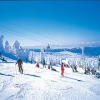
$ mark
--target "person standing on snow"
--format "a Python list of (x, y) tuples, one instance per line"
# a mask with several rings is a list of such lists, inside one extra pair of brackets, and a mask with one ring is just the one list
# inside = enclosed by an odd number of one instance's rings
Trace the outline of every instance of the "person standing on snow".
[(23, 70), (22, 65), (23, 63), (21, 59), (18, 59), (15, 65), (18, 64), (19, 71), (22, 75), (23, 74)]
[(43, 58), (43, 69), (45, 67), (46, 69), (45, 61)]
[(100, 56), (99, 54), (98, 63), (98, 70), (100, 70)]
[(49, 66), (51, 67), (49, 69), (53, 70), (52, 69), (52, 63), (51, 60)]
[(48, 66), (48, 69), (50, 69), (50, 63)]
[(26, 64), (28, 60), (26, 57)]
[(40, 68), (38, 67), (40, 67), (38, 62), (37, 64), (36, 62), (36, 67)]
[(61, 67), (61, 75), (64, 76), (64, 64), (62, 62)]
[(74, 62), (71, 67), (72, 67), (72, 70), (73, 72), (77, 72), (77, 68)]

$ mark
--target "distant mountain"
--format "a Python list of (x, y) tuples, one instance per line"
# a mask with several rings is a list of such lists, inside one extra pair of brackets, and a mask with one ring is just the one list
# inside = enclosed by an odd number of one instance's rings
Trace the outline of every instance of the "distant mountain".
[[(96, 56), (100, 55), (100, 46), (96, 46), (98, 47), (84, 47), (84, 54), (88, 56)], [(80, 53), (81, 55), (82, 52), (81, 48), (73, 48), (69, 49), (65, 49), (68, 51), (75, 53)]]
[(100, 46), (96, 47), (85, 47), (85, 50), (84, 48), (85, 55), (96, 56), (100, 55)]
[[(92, 46), (73, 46), (73, 47), (71, 46), (71, 47), (68, 47), (68, 46), (51, 46), (51, 49), (50, 50), (46, 50), (46, 46), (41, 46), (40, 48), (39, 46), (35, 46), (35, 47), (26, 47), (26, 48), (31, 48), (34, 49), (34, 51), (37, 51), (40, 52), (41, 51), (40, 49), (42, 48), (44, 48), (44, 51), (48, 52), (49, 51), (49, 52), (62, 52), (62, 51), (69, 51), (74, 53), (79, 53), (79, 54), (82, 54), (82, 50), (81, 47), (84, 47), (84, 54), (88, 56), (97, 56), (100, 55), (100, 46), (96, 46), (96, 45), (94, 46), (92, 45)], [(24, 48), (25, 48), (25, 47)]]

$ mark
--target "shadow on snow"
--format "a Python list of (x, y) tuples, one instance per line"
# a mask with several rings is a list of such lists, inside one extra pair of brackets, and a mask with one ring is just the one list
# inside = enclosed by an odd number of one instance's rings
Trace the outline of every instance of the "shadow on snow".
[(81, 82), (85, 82), (83, 80), (79, 80), (74, 78), (69, 77), (65, 77), (67, 78), (75, 80)]
[(26, 75), (37, 77), (39, 78), (41, 77), (36, 75), (30, 74), (23, 74)]
[(0, 75), (8, 76), (15, 77), (13, 75), (7, 74), (0, 73)]

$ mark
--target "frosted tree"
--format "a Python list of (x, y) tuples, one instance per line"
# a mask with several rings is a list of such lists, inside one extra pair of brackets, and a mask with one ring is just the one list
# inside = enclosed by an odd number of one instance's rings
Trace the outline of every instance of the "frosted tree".
[(23, 50), (22, 48), (18, 50), (17, 53), (17, 57), (23, 59), (21, 60), (25, 60), (25, 56), (26, 58), (25, 53), (24, 48)]
[(17, 54), (19, 52), (20, 46), (20, 42), (19, 42), (16, 40), (13, 46), (14, 53)]
[(42, 48), (40, 54), (40, 62), (44, 61), (42, 60), (45, 59), (44, 50), (44, 49), (45, 48)]
[(25, 49), (24, 52), (25, 50), (25, 59), (29, 60), (29, 56), (30, 52), (29, 49)]
[(6, 53), (10, 53), (11, 51), (11, 46), (10, 46), (8, 41), (6, 41), (5, 44), (5, 51)]

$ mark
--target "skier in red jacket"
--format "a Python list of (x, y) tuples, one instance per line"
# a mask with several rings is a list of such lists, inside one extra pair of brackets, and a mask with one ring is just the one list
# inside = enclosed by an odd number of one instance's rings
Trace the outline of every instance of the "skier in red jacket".
[(40, 68), (39, 67), (39, 63), (36, 63), (36, 67)]
[(64, 64), (62, 62), (61, 67), (61, 75), (64, 76)]

